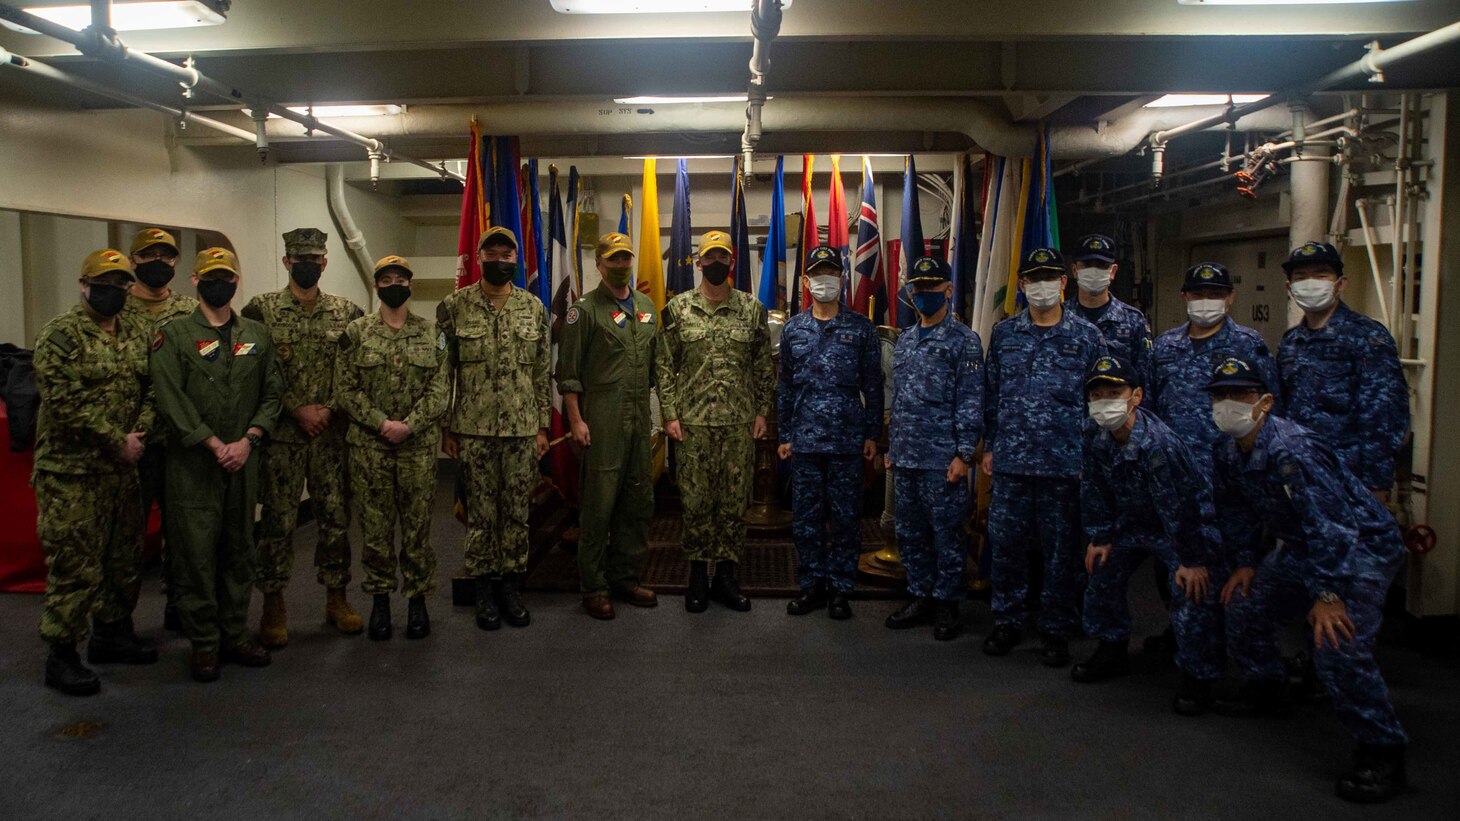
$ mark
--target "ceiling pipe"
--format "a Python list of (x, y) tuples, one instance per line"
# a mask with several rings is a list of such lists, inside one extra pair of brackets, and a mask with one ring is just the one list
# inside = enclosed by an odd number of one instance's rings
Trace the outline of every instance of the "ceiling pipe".
[(311, 115), (302, 115), (204, 75), (191, 65), (180, 66), (147, 53), (129, 48), (109, 28), (99, 29), (93, 26), (78, 32), (34, 15), (7, 4), (0, 4), (0, 18), (72, 45), (87, 56), (114, 62), (127, 62), (178, 82), (186, 98), (199, 90), (239, 104), (252, 100), (251, 107), (299, 124), (310, 130), (317, 130), (383, 155), (387, 158), (410, 163), (432, 171), (442, 177), (464, 181), (464, 177), (447, 170), (443, 164), (434, 164), (392, 151), (377, 140), (321, 121)]
[(181, 123), (202, 126), (251, 144), (255, 144), (255, 134), (249, 131), (187, 110), (166, 105), (102, 84), (60, 71), (49, 65), (34, 59), (12, 54), (0, 47), (0, 65), (21, 71), (29, 75), (43, 78), (99, 96), (134, 106), (151, 109), (178, 119)]
[(374, 294), (373, 263), (369, 254), (365, 237), (358, 227), (348, 206), (346, 199), (345, 178), (343, 165), (339, 163), (331, 163), (326, 168), (326, 186), (327, 204), (340, 230), (342, 240), (345, 244), (368, 293)]
[(1371, 82), (1383, 82), (1383, 70), (1419, 54), (1437, 47), (1460, 41), (1460, 21), (1451, 24), (1386, 49), (1379, 48), (1377, 41), (1368, 44), (1368, 53), (1360, 59), (1309, 82), (1254, 102), (1238, 106), (1231, 106), (1223, 113), (1194, 120), (1178, 127), (1153, 132), (1149, 138), (1150, 145), (1161, 145), (1175, 137), (1228, 123), (1276, 105), (1305, 97), (1317, 91), (1367, 76)]
[(751, 76), (747, 88), (746, 122), (741, 141), (742, 162), (741, 167), (742, 178), (747, 181), (752, 177), (751, 164), (762, 135), (762, 110), (767, 99), (766, 77), (770, 64), (770, 44), (778, 34), (782, 20), (782, 0), (754, 0), (751, 11), (751, 28), (754, 39), (749, 67)]
[[(345, 127), (368, 129), (383, 137), (460, 137), (463, 123), (475, 117), (487, 131), (525, 136), (663, 133), (737, 133), (745, 126), (744, 111), (737, 103), (684, 104), (633, 108), (626, 113), (602, 114), (603, 104), (593, 101), (535, 102), (511, 101), (480, 105), (413, 105), (396, 114), (335, 120)], [(1005, 157), (1031, 157), (1037, 133), (1035, 125), (1015, 124), (988, 103), (972, 97), (881, 98), (872, 106), (860, 98), (780, 97), (762, 113), (766, 132), (788, 133), (810, 131), (937, 131), (963, 133), (983, 149)], [(1142, 109), (1101, 127), (1051, 126), (1051, 155), (1063, 159), (1106, 158), (1125, 154), (1136, 148), (1152, 130), (1184, 124), (1195, 113), (1221, 112), (1223, 106)], [(1238, 131), (1278, 132), (1292, 125), (1285, 113), (1265, 111), (1237, 121)], [(274, 142), (308, 139), (296, 123), (269, 120), (268, 137)]]

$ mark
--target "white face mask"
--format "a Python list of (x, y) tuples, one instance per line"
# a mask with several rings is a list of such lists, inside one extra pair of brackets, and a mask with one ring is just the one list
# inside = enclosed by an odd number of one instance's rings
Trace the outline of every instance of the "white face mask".
[(1229, 399), (1213, 403), (1212, 417), (1216, 427), (1224, 433), (1234, 438), (1242, 438), (1252, 431), (1260, 420), (1261, 416), (1254, 417), (1255, 405)]
[(1079, 289), (1088, 294), (1094, 295), (1099, 294), (1109, 289), (1111, 270), (1092, 267), (1083, 267), (1076, 270), (1076, 277)]
[(1104, 400), (1090, 400), (1087, 405), (1090, 417), (1102, 428), (1107, 431), (1114, 431), (1122, 427), (1129, 416), (1129, 409), (1127, 399), (1106, 399)]
[(835, 302), (839, 300), (841, 295), (841, 277), (834, 275), (818, 275), (809, 277), (809, 283), (808, 288), (814, 300), (823, 303)]
[(1062, 287), (1059, 279), (1045, 281), (1029, 282), (1024, 285), (1024, 293), (1029, 304), (1036, 308), (1045, 309), (1053, 307), (1060, 302)]
[(1336, 282), (1320, 279), (1306, 279), (1290, 283), (1290, 292), (1296, 304), (1306, 312), (1320, 312), (1325, 310), (1333, 304), (1336, 298)]
[(1227, 305), (1225, 299), (1196, 299), (1187, 302), (1187, 311), (1189, 319), (1199, 327), (1208, 328), (1220, 323), (1227, 316)]

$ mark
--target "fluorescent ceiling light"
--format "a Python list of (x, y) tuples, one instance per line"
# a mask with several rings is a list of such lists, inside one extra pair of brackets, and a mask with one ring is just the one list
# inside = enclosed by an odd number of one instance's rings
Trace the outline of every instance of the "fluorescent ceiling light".
[[(670, 104), (747, 102), (748, 98), (746, 94), (688, 96), (662, 96), (648, 95), (619, 98), (615, 98), (614, 102), (618, 104), (637, 105), (657, 105)], [(766, 97), (767, 101), (774, 97)]]
[[(667, 13), (733, 12), (749, 12), (751, 3), (747, 0), (551, 0), (552, 9), (563, 14), (634, 14)], [(782, 0), (782, 8), (790, 8), (793, 0)]]
[[(141, 0), (133, 2), (113, 2), (111, 9), (111, 26), (117, 31), (151, 30), (222, 25), (227, 18), (216, 6), (197, 0)], [(76, 4), (32, 6), (22, 8), (26, 12), (73, 30), (80, 31), (91, 25), (91, 8), (87, 3)]]
[[(1211, 105), (1227, 105), (1229, 94), (1168, 94), (1142, 106), (1146, 108)], [(1238, 105), (1255, 102), (1264, 99), (1271, 95), (1265, 94), (1234, 94), (1230, 96), (1233, 103)]]
[(1407, 2), (1411, 0), (1176, 0), (1180, 5), (1257, 5), (1268, 6), (1289, 5), (1346, 4), (1391, 2)]
[[(316, 118), (334, 118), (396, 115), (402, 113), (403, 107), (399, 105), (348, 105), (322, 105), (314, 106), (312, 112)], [(300, 114), (309, 115), (311, 111), (309, 106), (289, 106), (288, 109)]]

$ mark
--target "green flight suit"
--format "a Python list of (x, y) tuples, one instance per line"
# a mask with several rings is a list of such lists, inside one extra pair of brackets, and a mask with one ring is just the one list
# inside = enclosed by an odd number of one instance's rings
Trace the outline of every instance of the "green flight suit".
[(345, 420), (336, 414), (324, 431), (311, 438), (291, 415), (299, 406), (322, 405), (335, 410), (334, 369), (339, 337), (349, 323), (363, 315), (361, 309), (344, 297), (321, 293), (312, 305), (302, 303), (288, 287), (255, 296), (240, 312), (246, 318), (264, 323), (272, 337), (285, 386), (278, 426), (267, 447), (263, 466), (262, 511), (258, 529), (258, 588), (265, 593), (281, 591), (287, 586), (295, 554), (292, 539), (306, 482), (318, 532), (314, 561), (318, 582), (329, 588), (343, 588), (350, 582), (349, 510), (346, 477)]
[(566, 312), (559, 349), (557, 376), (560, 394), (578, 394), (580, 412), (589, 429), (590, 445), (581, 456), (580, 538), (578, 553), (581, 592), (588, 594), (637, 586), (647, 548), (648, 524), (653, 511), (650, 397), (657, 318), (652, 301), (644, 294), (632, 290), (633, 312), (627, 312), (605, 285), (599, 285)]
[(248, 640), (246, 618), (256, 571), (254, 512), (258, 494), (261, 453), (255, 449), (240, 472), (227, 473), (204, 443), (213, 436), (228, 444), (244, 438), (249, 426), (272, 432), (279, 414), (284, 385), (269, 332), (263, 325), (235, 313), (227, 341), (198, 309), (189, 317), (175, 319), (160, 328), (154, 340), (150, 366), (157, 397), (157, 412), (167, 426), (166, 476), (167, 522), (177, 606), (183, 632), (197, 650), (216, 651), (222, 641), (234, 646)]
[[(410, 313), (400, 330), (391, 329), (377, 313), (353, 321), (339, 338), (335, 377), (336, 403), (348, 420), (349, 480), (362, 533), (363, 591), (372, 595), (393, 593), (397, 588), (397, 559), (393, 546), (395, 525), (399, 521), (401, 534), (399, 564), (407, 598), (429, 594), (435, 587), (436, 553), (430, 543), (431, 504), (436, 490), (439, 422), (448, 409), (449, 375), (445, 340), (435, 323)], [(380, 435), (380, 426), (388, 420), (406, 422), (412, 434), (400, 444), (393, 444)]]
[(675, 296), (666, 306), (657, 345), (655, 366), (663, 422), (680, 421), (683, 439), (676, 447), (676, 476), (681, 493), (685, 534), (682, 547), (690, 561), (738, 561), (746, 532), (744, 514), (750, 500), (754, 467), (754, 443), (750, 433), (755, 417), (769, 414), (774, 379), (765, 307), (747, 292), (731, 289), (725, 300), (716, 306), (698, 289)]
[(136, 468), (120, 459), (128, 433), (154, 428), (153, 396), (146, 371), (150, 329), (128, 317), (119, 316), (116, 335), (105, 332), (80, 305), (45, 324), (39, 333), (33, 360), (40, 403), (32, 482), (38, 509), (37, 533), (47, 559), (48, 575), (40, 634), (49, 643), (74, 644), (88, 637), (92, 618), (103, 625), (130, 620), (140, 584), (141, 522)]

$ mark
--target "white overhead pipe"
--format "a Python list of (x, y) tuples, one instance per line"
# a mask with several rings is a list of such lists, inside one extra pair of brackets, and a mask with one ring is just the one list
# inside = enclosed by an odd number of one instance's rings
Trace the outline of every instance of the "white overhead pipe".
[(1386, 327), (1392, 330), (1387, 298), (1380, 271), (1378, 258), (1375, 248), (1376, 242), (1368, 220), (1367, 211), (1368, 201), (1360, 196), (1354, 203), (1358, 213), (1372, 276), (1375, 294), (1379, 302), (1381, 316)]
[(770, 64), (769, 50), (771, 41), (778, 35), (782, 19), (782, 0), (754, 0), (751, 11), (751, 28), (754, 39), (749, 67), (751, 75), (747, 88), (746, 120), (741, 142), (742, 163), (741, 172), (743, 178), (748, 180), (752, 177), (751, 165), (754, 153), (762, 135), (762, 110), (767, 99), (766, 77)]
[(326, 168), (326, 182), (327, 204), (341, 232), (341, 236), (360, 275), (366, 286), (366, 293), (374, 294), (373, 272), (373, 261), (369, 254), (365, 237), (356, 224), (346, 202), (345, 179), (343, 164), (331, 163)]

